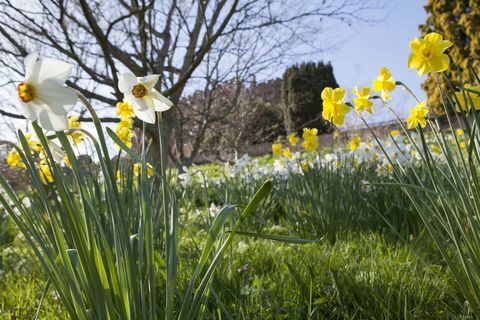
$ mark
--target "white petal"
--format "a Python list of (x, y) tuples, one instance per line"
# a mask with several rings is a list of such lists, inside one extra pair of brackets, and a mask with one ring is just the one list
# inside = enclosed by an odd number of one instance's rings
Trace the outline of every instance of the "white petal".
[(51, 131), (63, 131), (68, 129), (68, 120), (66, 115), (59, 115), (54, 113), (50, 110), (46, 109), (41, 109), (38, 113), (38, 118), (37, 120), (40, 127), (46, 130)]
[(130, 94), (133, 87), (137, 82), (137, 79), (133, 73), (129, 72), (120, 75), (119, 81), (118, 83), (118, 87), (121, 92), (125, 94)]
[(154, 100), (155, 111), (160, 112), (166, 111), (170, 109), (173, 105), (173, 101), (172, 103), (171, 101), (156, 90), (152, 88), (151, 94), (150, 94)]
[(53, 141), (55, 140), (49, 140), (48, 143), (50, 149), (53, 157), (56, 162), (61, 162), (64, 158), (66, 155), (66, 153), (62, 147), (56, 142)]
[(26, 56), (24, 60), (25, 72), (25, 76), (27, 83), (31, 77), (33, 71), (35, 66), (35, 64), (38, 58), (38, 54), (37, 52), (33, 52)]
[(153, 101), (149, 96), (145, 96), (144, 98), (139, 99), (135, 99), (134, 110), (135, 114), (139, 119), (143, 121), (151, 124), (155, 123), (155, 110), (154, 108)]
[(77, 101), (77, 96), (73, 91), (54, 80), (46, 80), (36, 86), (36, 92), (37, 96), (35, 100), (38, 100), (42, 102), (55, 113), (61, 115), (65, 115), (73, 109)]
[(71, 64), (55, 59), (44, 58), (40, 58), (35, 62), (31, 72), (30, 77), (28, 81), (34, 83), (40, 83), (46, 80), (56, 80), (62, 83), (64, 83), (71, 73), (73, 67)]
[(19, 100), (18, 107), (21, 112), (29, 121), (33, 121), (37, 120), (36, 106), (33, 102), (25, 103), (23, 101)]
[(143, 84), (150, 90), (155, 87), (156, 83), (158, 82), (159, 78), (160, 75), (156, 74), (152, 74), (141, 78), (139, 78), (139, 82), (140, 82)]

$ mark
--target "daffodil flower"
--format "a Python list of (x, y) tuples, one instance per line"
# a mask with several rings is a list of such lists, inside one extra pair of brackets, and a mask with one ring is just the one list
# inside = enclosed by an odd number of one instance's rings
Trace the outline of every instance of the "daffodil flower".
[(428, 114), (428, 110), (426, 106), (426, 101), (420, 101), (415, 107), (411, 108), (410, 116), (406, 119), (406, 121), (408, 129), (412, 129), (418, 126), (422, 127), (423, 129), (426, 125), (426, 117)]
[(392, 77), (390, 70), (384, 67), (380, 69), (378, 77), (374, 80), (373, 85), (373, 90), (377, 92), (381, 92), (381, 97), (383, 101), (391, 100), (391, 96), (387, 93), (395, 90), (396, 86), (395, 80)]
[(370, 88), (368, 87), (358, 88), (356, 85), (353, 89), (353, 93), (358, 97), (354, 99), (354, 105), (356, 110), (360, 112), (364, 110), (371, 114), (373, 113), (372, 106), (373, 106), (373, 102), (369, 100), (370, 92)]
[(359, 148), (361, 142), (361, 138), (359, 137), (355, 137), (351, 139), (348, 144), (348, 149), (353, 152)]
[(272, 151), (273, 155), (281, 155), (282, 153), (282, 148), (283, 150), (282, 144), (278, 143), (274, 143), (273, 145), (272, 143)]
[(350, 112), (350, 108), (343, 102), (345, 95), (345, 90), (342, 88), (338, 88), (334, 89), (327, 87), (322, 91), (321, 96), (323, 103), (323, 109), (322, 114), (323, 118), (334, 123), (334, 124), (339, 126), (343, 125), (345, 116), (347, 114)]
[(19, 102), (18, 106), (23, 115), (30, 121), (37, 121), (40, 127), (49, 131), (62, 131), (68, 129), (68, 124), (67, 115), (74, 107), (77, 101), (77, 95), (63, 84), (71, 73), (72, 65), (55, 59), (39, 58), (38, 53), (32, 53), (27, 56), (24, 61), (26, 73), (24, 82), (20, 83), (18, 87)]
[(408, 59), (408, 68), (416, 69), (419, 76), (425, 75), (432, 71), (441, 72), (446, 70), (449, 68), (450, 60), (448, 56), (444, 52), (453, 45), (449, 40), (444, 40), (442, 35), (434, 32), (428, 34), (423, 38), (414, 38), (410, 43), (410, 47), (412, 51)]
[(124, 95), (124, 100), (131, 105), (136, 116), (143, 121), (151, 124), (155, 123), (155, 112), (163, 112), (169, 110), (173, 105), (173, 103), (154, 88), (159, 79), (159, 75), (154, 74), (143, 77), (137, 77), (132, 73), (125, 73), (120, 76), (118, 85), (119, 89)]

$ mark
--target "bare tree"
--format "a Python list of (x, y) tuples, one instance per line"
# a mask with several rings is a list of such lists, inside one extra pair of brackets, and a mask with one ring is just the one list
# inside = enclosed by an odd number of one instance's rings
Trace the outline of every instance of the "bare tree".
[[(157, 89), (161, 91), (175, 103), (179, 101), (188, 85), (194, 87), (209, 86), (229, 77), (246, 77), (276, 65), (282, 65), (285, 60), (301, 50), (323, 49), (316, 43), (325, 27), (331, 26), (336, 22), (351, 23), (355, 21), (368, 21), (365, 16), (380, 8), (376, 1), (366, 0), (167, 0), (0, 0), (0, 72), (5, 79), (19, 80), (23, 71), (23, 58), (32, 51), (39, 51), (45, 55), (59, 58), (76, 64), (75, 74), (67, 84), (80, 91), (100, 108), (107, 110), (123, 98), (116, 84), (119, 73), (129, 70), (139, 76), (154, 72), (161, 75)], [(185, 161), (180, 123), (182, 111), (180, 107), (166, 112), (166, 132), (170, 147), (169, 152), (170, 159), (177, 164)], [(201, 143), (202, 132), (212, 119), (207, 109), (201, 111), (202, 115), (198, 141), (193, 142), (198, 147)], [(158, 139), (153, 125), (148, 131), (154, 142)], [(15, 111), (1, 110), (3, 115), (15, 117)], [(9, 82), (6, 86), (15, 85)]]

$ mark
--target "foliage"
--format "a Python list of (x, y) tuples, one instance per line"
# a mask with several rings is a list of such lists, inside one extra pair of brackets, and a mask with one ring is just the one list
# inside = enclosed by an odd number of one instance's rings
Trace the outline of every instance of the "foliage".
[(284, 71), (282, 82), (282, 105), (284, 113), (284, 122), (287, 132), (300, 132), (303, 127), (313, 127), (319, 129), (320, 132), (326, 132), (331, 129), (330, 125), (319, 116), (322, 111), (322, 102), (320, 94), (325, 87), (334, 87), (338, 86), (333, 73), (332, 65), (321, 62), (315, 63), (311, 62), (293, 66)]

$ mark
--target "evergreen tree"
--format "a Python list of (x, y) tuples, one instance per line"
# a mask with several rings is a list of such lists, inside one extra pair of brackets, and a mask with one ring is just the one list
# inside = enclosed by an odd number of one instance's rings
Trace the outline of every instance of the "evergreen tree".
[(333, 74), (333, 69), (329, 62), (327, 65), (322, 62), (315, 63), (311, 62), (293, 66), (289, 68), (284, 72), (282, 82), (282, 106), (284, 110), (284, 121), (287, 132), (299, 132), (304, 127), (316, 128), (321, 132), (329, 132), (333, 126), (321, 117), (322, 105), (321, 92), (326, 87), (337, 87), (338, 85)]
[[(425, 24), (420, 26), (420, 29), (424, 35), (434, 31), (443, 35), (445, 39), (450, 40), (454, 45), (449, 51), (449, 55), (451, 59), (450, 70), (446, 73), (447, 77), (456, 83), (468, 83), (472, 81), (468, 67), (469, 63), (476, 71), (480, 71), (480, 0), (428, 0), (425, 10), (429, 15)], [(440, 92), (433, 74), (430, 74), (422, 86), (428, 95), (428, 104), (433, 112), (438, 114), (442, 114), (441, 99)], [(448, 86), (442, 81), (440, 76), (441, 85), (444, 92), (448, 92)]]

